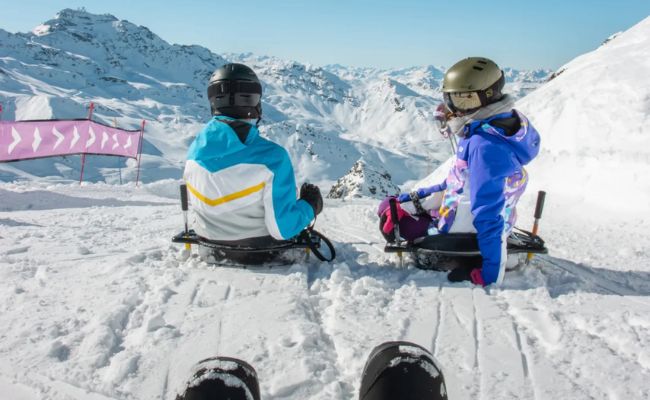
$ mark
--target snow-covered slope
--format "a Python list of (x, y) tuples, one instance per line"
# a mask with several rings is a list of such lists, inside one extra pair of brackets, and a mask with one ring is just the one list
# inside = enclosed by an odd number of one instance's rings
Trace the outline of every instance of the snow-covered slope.
[[(135, 128), (141, 118), (147, 119), (143, 165), (144, 181), (180, 176), (185, 152), (190, 141), (209, 116), (204, 84), (213, 70), (227, 61), (248, 62), (258, 73), (265, 84), (263, 133), (289, 149), (300, 178), (327, 184), (344, 175), (357, 159), (363, 158), (369, 165), (381, 165), (390, 170), (397, 184), (423, 176), (446, 157), (447, 151), (432, 127), (431, 113), (439, 99), (438, 87), (443, 70), (432, 66), (389, 71), (331, 66), (323, 68), (251, 54), (216, 54), (200, 46), (170, 45), (148, 29), (109, 15), (96, 15), (83, 11), (66, 9), (26, 34), (13, 34), (0, 30), (0, 101), (5, 107), (4, 119), (51, 118), (78, 118), (86, 115), (85, 108), (91, 100), (98, 104), (94, 115), (106, 123)], [(79, 157), (70, 157), (0, 165), (0, 180), (31, 179), (35, 176), (54, 176), (72, 179), (78, 178)], [(105, 180), (109, 182), (131, 181), (135, 178), (134, 163), (112, 158), (90, 157), (85, 176), (90, 181)], [(549, 72), (507, 71), (514, 92), (522, 94), (518, 81), (533, 79), (530, 88), (540, 84)]]
[[(549, 193), (549, 225), (555, 227), (562, 238), (573, 236), (584, 243), (584, 250), (576, 254), (562, 253), (576, 260), (602, 262), (630, 269), (644, 269), (648, 267), (650, 243), (648, 228), (650, 221), (650, 87), (650, 16), (632, 28), (608, 41), (594, 51), (577, 58), (561, 68), (562, 73), (547, 84), (517, 103), (517, 107), (526, 113), (543, 136), (540, 157), (529, 166), (531, 190), (544, 189)], [(584, 227), (577, 232), (570, 232), (577, 222)], [(610, 259), (612, 253), (619, 257), (614, 261)], [(613, 233), (619, 236), (615, 239), (611, 238)]]
[[(27, 400), (172, 400), (188, 378), (195, 362), (214, 355), (235, 356), (253, 364), (259, 375), (264, 400), (347, 400), (356, 398), (363, 365), (373, 346), (387, 340), (410, 340), (431, 350), (443, 366), (450, 399), (649, 399), (648, 372), (650, 368), (650, 273), (647, 269), (635, 272), (581, 265), (546, 256), (534, 259), (531, 267), (507, 274), (504, 288), (486, 290), (465, 284), (450, 284), (442, 272), (399, 269), (392, 257), (384, 253), (374, 211), (376, 199), (327, 200), (316, 227), (334, 240), (338, 255), (336, 263), (299, 262), (285, 267), (248, 269), (210, 266), (193, 257), (183, 261), (180, 246), (170, 244), (169, 238), (182, 229), (182, 217), (176, 201), (174, 182), (158, 182), (135, 188), (131, 185), (51, 185), (43, 183), (0, 184), (0, 363), (0, 398)], [(579, 252), (581, 244), (566, 236), (560, 243), (564, 251)]]
[(594, 51), (577, 58), (561, 68), (562, 73), (534, 93), (519, 101), (517, 105), (529, 116), (543, 136), (541, 157), (530, 167), (535, 177), (532, 182), (537, 187), (547, 187), (569, 199), (597, 207), (601, 212), (629, 216), (643, 210), (650, 214), (650, 137), (648, 133), (650, 121), (650, 17), (636, 26), (608, 41)]

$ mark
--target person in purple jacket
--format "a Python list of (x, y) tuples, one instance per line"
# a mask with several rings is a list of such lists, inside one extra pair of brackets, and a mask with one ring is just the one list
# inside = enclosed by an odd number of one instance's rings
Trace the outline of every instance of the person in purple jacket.
[[(425, 188), (421, 188), (398, 197), (398, 215), (401, 236), (408, 241), (427, 235), (460, 232), (476, 232), (483, 264), (457, 268), (448, 275), (450, 281), (468, 280), (479, 285), (500, 284), (503, 279), (507, 256), (506, 250), (507, 238), (515, 224), (517, 202), (523, 193), (528, 182), (528, 175), (524, 167), (537, 156), (540, 146), (540, 135), (521, 112), (513, 109), (513, 100), (502, 92), (505, 82), (504, 72), (493, 61), (480, 57), (472, 57), (459, 61), (445, 73), (442, 90), (445, 102), (438, 107), (437, 117), (444, 135), (459, 139), (448, 177), (440, 184)], [(385, 235), (393, 229), (388, 204), (385, 200), (380, 207), (379, 214), (388, 216), (382, 230)]]

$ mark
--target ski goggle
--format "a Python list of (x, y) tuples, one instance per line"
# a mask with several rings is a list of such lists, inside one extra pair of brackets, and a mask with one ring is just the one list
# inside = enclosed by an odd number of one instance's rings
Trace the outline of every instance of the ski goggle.
[(244, 106), (253, 107), (259, 104), (261, 99), (262, 89), (261, 85), (257, 82), (243, 81), (231, 81), (225, 80), (212, 83), (208, 88), (208, 96), (215, 107), (240, 106)]
[(473, 91), (471, 92), (447, 92), (443, 95), (445, 103), (449, 109), (453, 111), (468, 112), (475, 110), (481, 107), (483, 104), (481, 100), (481, 97), (477, 91)]

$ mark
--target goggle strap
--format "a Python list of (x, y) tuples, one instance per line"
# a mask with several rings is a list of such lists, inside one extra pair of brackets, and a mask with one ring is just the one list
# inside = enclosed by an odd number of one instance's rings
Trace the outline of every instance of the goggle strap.
[(218, 81), (212, 84), (208, 88), (208, 97), (223, 96), (230, 94), (231, 98), (235, 94), (239, 93), (254, 94), (262, 95), (262, 88), (260, 84), (256, 82), (222, 80), (224, 81)]

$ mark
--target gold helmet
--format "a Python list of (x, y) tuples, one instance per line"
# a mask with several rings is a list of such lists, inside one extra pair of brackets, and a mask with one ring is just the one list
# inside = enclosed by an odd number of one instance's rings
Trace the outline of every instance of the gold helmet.
[(469, 57), (458, 62), (448, 69), (444, 76), (442, 90), (445, 103), (451, 111), (465, 113), (469, 113), (487, 105), (499, 101), (503, 96), (502, 90), (505, 84), (504, 74), (497, 64), (487, 58), (479, 57)]

